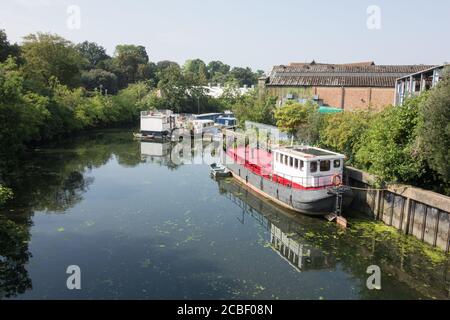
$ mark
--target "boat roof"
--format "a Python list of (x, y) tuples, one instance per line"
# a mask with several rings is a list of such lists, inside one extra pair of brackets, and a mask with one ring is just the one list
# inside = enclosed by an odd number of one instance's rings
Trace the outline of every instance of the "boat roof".
[(214, 123), (214, 120), (206, 119), (195, 119), (192, 121), (199, 123), (210, 123), (210, 122)]
[(273, 150), (276, 151), (286, 153), (305, 158), (345, 158), (345, 155), (337, 153), (327, 150), (315, 147), (307, 146), (296, 146), (292, 147), (284, 147)]
[(193, 116), (197, 118), (203, 117), (212, 116), (218, 116), (223, 114), (221, 113), (207, 113), (203, 114), (198, 114)]
[(237, 120), (237, 118), (230, 116), (222, 116), (217, 119), (232, 120)]

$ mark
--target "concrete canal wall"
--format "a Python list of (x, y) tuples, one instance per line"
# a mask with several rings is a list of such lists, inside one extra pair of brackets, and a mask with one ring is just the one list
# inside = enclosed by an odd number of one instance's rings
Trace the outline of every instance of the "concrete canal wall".
[(375, 177), (362, 171), (347, 166), (345, 173), (346, 183), (354, 188), (354, 199), (352, 204), (353, 208), (366, 213), (383, 222), (417, 238), (433, 246), (438, 247), (448, 252), (450, 248), (450, 197), (445, 196), (440, 194), (406, 185), (391, 185), (382, 190), (376, 190), (371, 187), (375, 181)]

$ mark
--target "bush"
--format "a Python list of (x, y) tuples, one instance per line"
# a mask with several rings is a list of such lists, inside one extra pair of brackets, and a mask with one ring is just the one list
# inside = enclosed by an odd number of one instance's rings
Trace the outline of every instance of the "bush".
[(447, 193), (450, 193), (450, 69), (445, 69), (443, 76), (443, 80), (432, 90), (431, 90), (427, 99), (423, 100), (420, 106), (420, 124), (418, 140), (421, 154), (429, 166), (436, 174), (438, 179), (442, 181)]
[(370, 120), (372, 117), (370, 113), (366, 112), (344, 112), (342, 113), (325, 115), (323, 128), (320, 132), (320, 142), (322, 146), (329, 148), (335, 151), (344, 153), (347, 157), (347, 163), (354, 165), (355, 163), (355, 155), (361, 146), (361, 140), (364, 133), (369, 127)]
[(13, 194), (12, 190), (1, 185), (0, 186), (0, 206), (4, 205), (8, 200), (12, 199), (13, 195)]
[(407, 100), (402, 106), (392, 106), (388, 107), (374, 117), (371, 121), (368, 129), (364, 133), (359, 144), (360, 146), (356, 154), (356, 163), (360, 165), (362, 169), (367, 170), (376, 175), (385, 181), (394, 182), (415, 183), (420, 179), (424, 172), (424, 164), (420, 157), (416, 147), (417, 128), (419, 121), (419, 104), (428, 96), (424, 94), (419, 97)]

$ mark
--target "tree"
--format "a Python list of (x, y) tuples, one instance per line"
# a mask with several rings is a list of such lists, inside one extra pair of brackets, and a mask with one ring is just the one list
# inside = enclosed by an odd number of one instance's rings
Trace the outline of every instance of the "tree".
[(212, 76), (217, 73), (226, 74), (228, 74), (230, 71), (230, 66), (220, 61), (211, 61), (208, 65), (207, 67), (208, 73)]
[(178, 65), (170, 64), (169, 66), (158, 73), (159, 82), (158, 87), (165, 102), (168, 108), (174, 111), (178, 112), (182, 112), (185, 108), (188, 97), (188, 93), (189, 87)]
[(428, 97), (421, 102), (420, 109), (420, 116), (421, 124), (419, 130), (418, 140), (422, 154), (431, 169), (435, 171), (439, 177), (446, 185), (447, 193), (450, 193), (450, 68), (446, 68), (442, 76), (442, 79), (435, 88), (432, 89)]
[(355, 155), (361, 146), (361, 140), (365, 132), (368, 128), (372, 117), (370, 113), (366, 112), (341, 112), (343, 113), (330, 114), (325, 116), (325, 124), (320, 134), (321, 144), (325, 147), (345, 154), (348, 159), (348, 163), (355, 164)]
[(241, 124), (245, 124), (245, 121), (250, 121), (267, 124), (271, 125), (274, 124), (274, 120), (273, 116), (277, 99), (278, 98), (268, 95), (263, 95), (261, 98), (257, 90), (252, 90), (247, 93), (236, 98), (236, 102), (233, 104), (232, 109), (233, 112)]
[(25, 37), (22, 47), (22, 55), (25, 61), (23, 68), (25, 78), (29, 89), (38, 92), (45, 92), (46, 88), (51, 77), (56, 77), (61, 83), (70, 87), (77, 87), (80, 83), (81, 67), (85, 62), (84, 60), (71, 42), (57, 35), (41, 33), (31, 34)]
[(207, 83), (208, 78), (209, 78), (206, 65), (202, 60), (198, 59), (193, 59), (195, 60), (187, 60), (183, 67), (183, 72), (185, 76), (192, 84), (199, 85), (206, 85)]
[(47, 119), (49, 115), (47, 108), (50, 99), (34, 93), (24, 93), (24, 79), (22, 74), (14, 59), (10, 57), (4, 63), (0, 63), (0, 124), (0, 160), (7, 159), (12, 154), (20, 150), (22, 146), (22, 142), (28, 142), (32, 140), (38, 140), (42, 137), (40, 129)]
[(20, 54), (20, 48), (17, 44), (11, 45), (8, 40), (6, 34), (4, 30), (0, 29), (0, 62), (6, 61), (5, 60), (10, 56), (18, 58)]
[(104, 61), (110, 58), (107, 54), (105, 49), (101, 46), (94, 42), (85, 41), (76, 45), (76, 49), (82, 57), (86, 59), (87, 63), (85, 67), (86, 70), (94, 69), (98, 68), (99, 64)]
[(13, 197), (13, 193), (11, 189), (3, 186), (0, 183), (0, 207)]
[(220, 61), (211, 61), (207, 66), (207, 71), (209, 76), (209, 80), (213, 83), (218, 83), (223, 84), (228, 80), (228, 76), (230, 71), (230, 66)]
[(115, 52), (114, 57), (114, 61), (116, 65), (119, 72), (119, 87), (122, 88), (126, 87), (128, 84), (137, 82), (138, 81), (146, 80), (146, 76), (148, 76), (145, 71), (147, 70), (145, 66), (148, 64), (149, 60), (146, 50), (144, 46), (128, 45), (118, 45)]
[(364, 133), (360, 143), (360, 147), (356, 153), (356, 162), (361, 168), (370, 172), (376, 175), (383, 180), (389, 182), (415, 183), (420, 180), (424, 172), (424, 163), (420, 157), (416, 146), (417, 128), (419, 121), (419, 105), (422, 100), (426, 99), (427, 94), (422, 94), (421, 96), (407, 100), (402, 106), (392, 106), (388, 107), (371, 119), (369, 127)]
[(237, 80), (239, 82), (240, 86), (251, 86), (256, 84), (257, 83), (257, 79), (258, 77), (253, 73), (251, 68), (247, 67), (248, 68), (235, 67), (230, 71), (230, 76)]
[(313, 102), (308, 101), (303, 104), (296, 102), (292, 102), (288, 103), (281, 107), (275, 110), (275, 114), (274, 115), (277, 125), (281, 130), (286, 132), (293, 136), (304, 126), (308, 124), (311, 114), (318, 111), (318, 105)]
[(100, 69), (93, 69), (88, 71), (83, 71), (81, 77), (81, 82), (84, 87), (88, 90), (94, 90), (98, 89), (103, 92), (103, 91), (107, 91), (108, 93), (113, 94), (117, 93), (118, 87), (118, 81), (117, 76), (113, 73)]

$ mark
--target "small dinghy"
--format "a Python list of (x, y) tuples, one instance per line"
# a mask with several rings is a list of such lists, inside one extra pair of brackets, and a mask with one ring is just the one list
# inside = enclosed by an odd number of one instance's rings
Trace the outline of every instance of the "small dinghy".
[(224, 166), (219, 164), (214, 163), (210, 165), (211, 170), (211, 174), (215, 177), (227, 177), (231, 176), (231, 171)]

